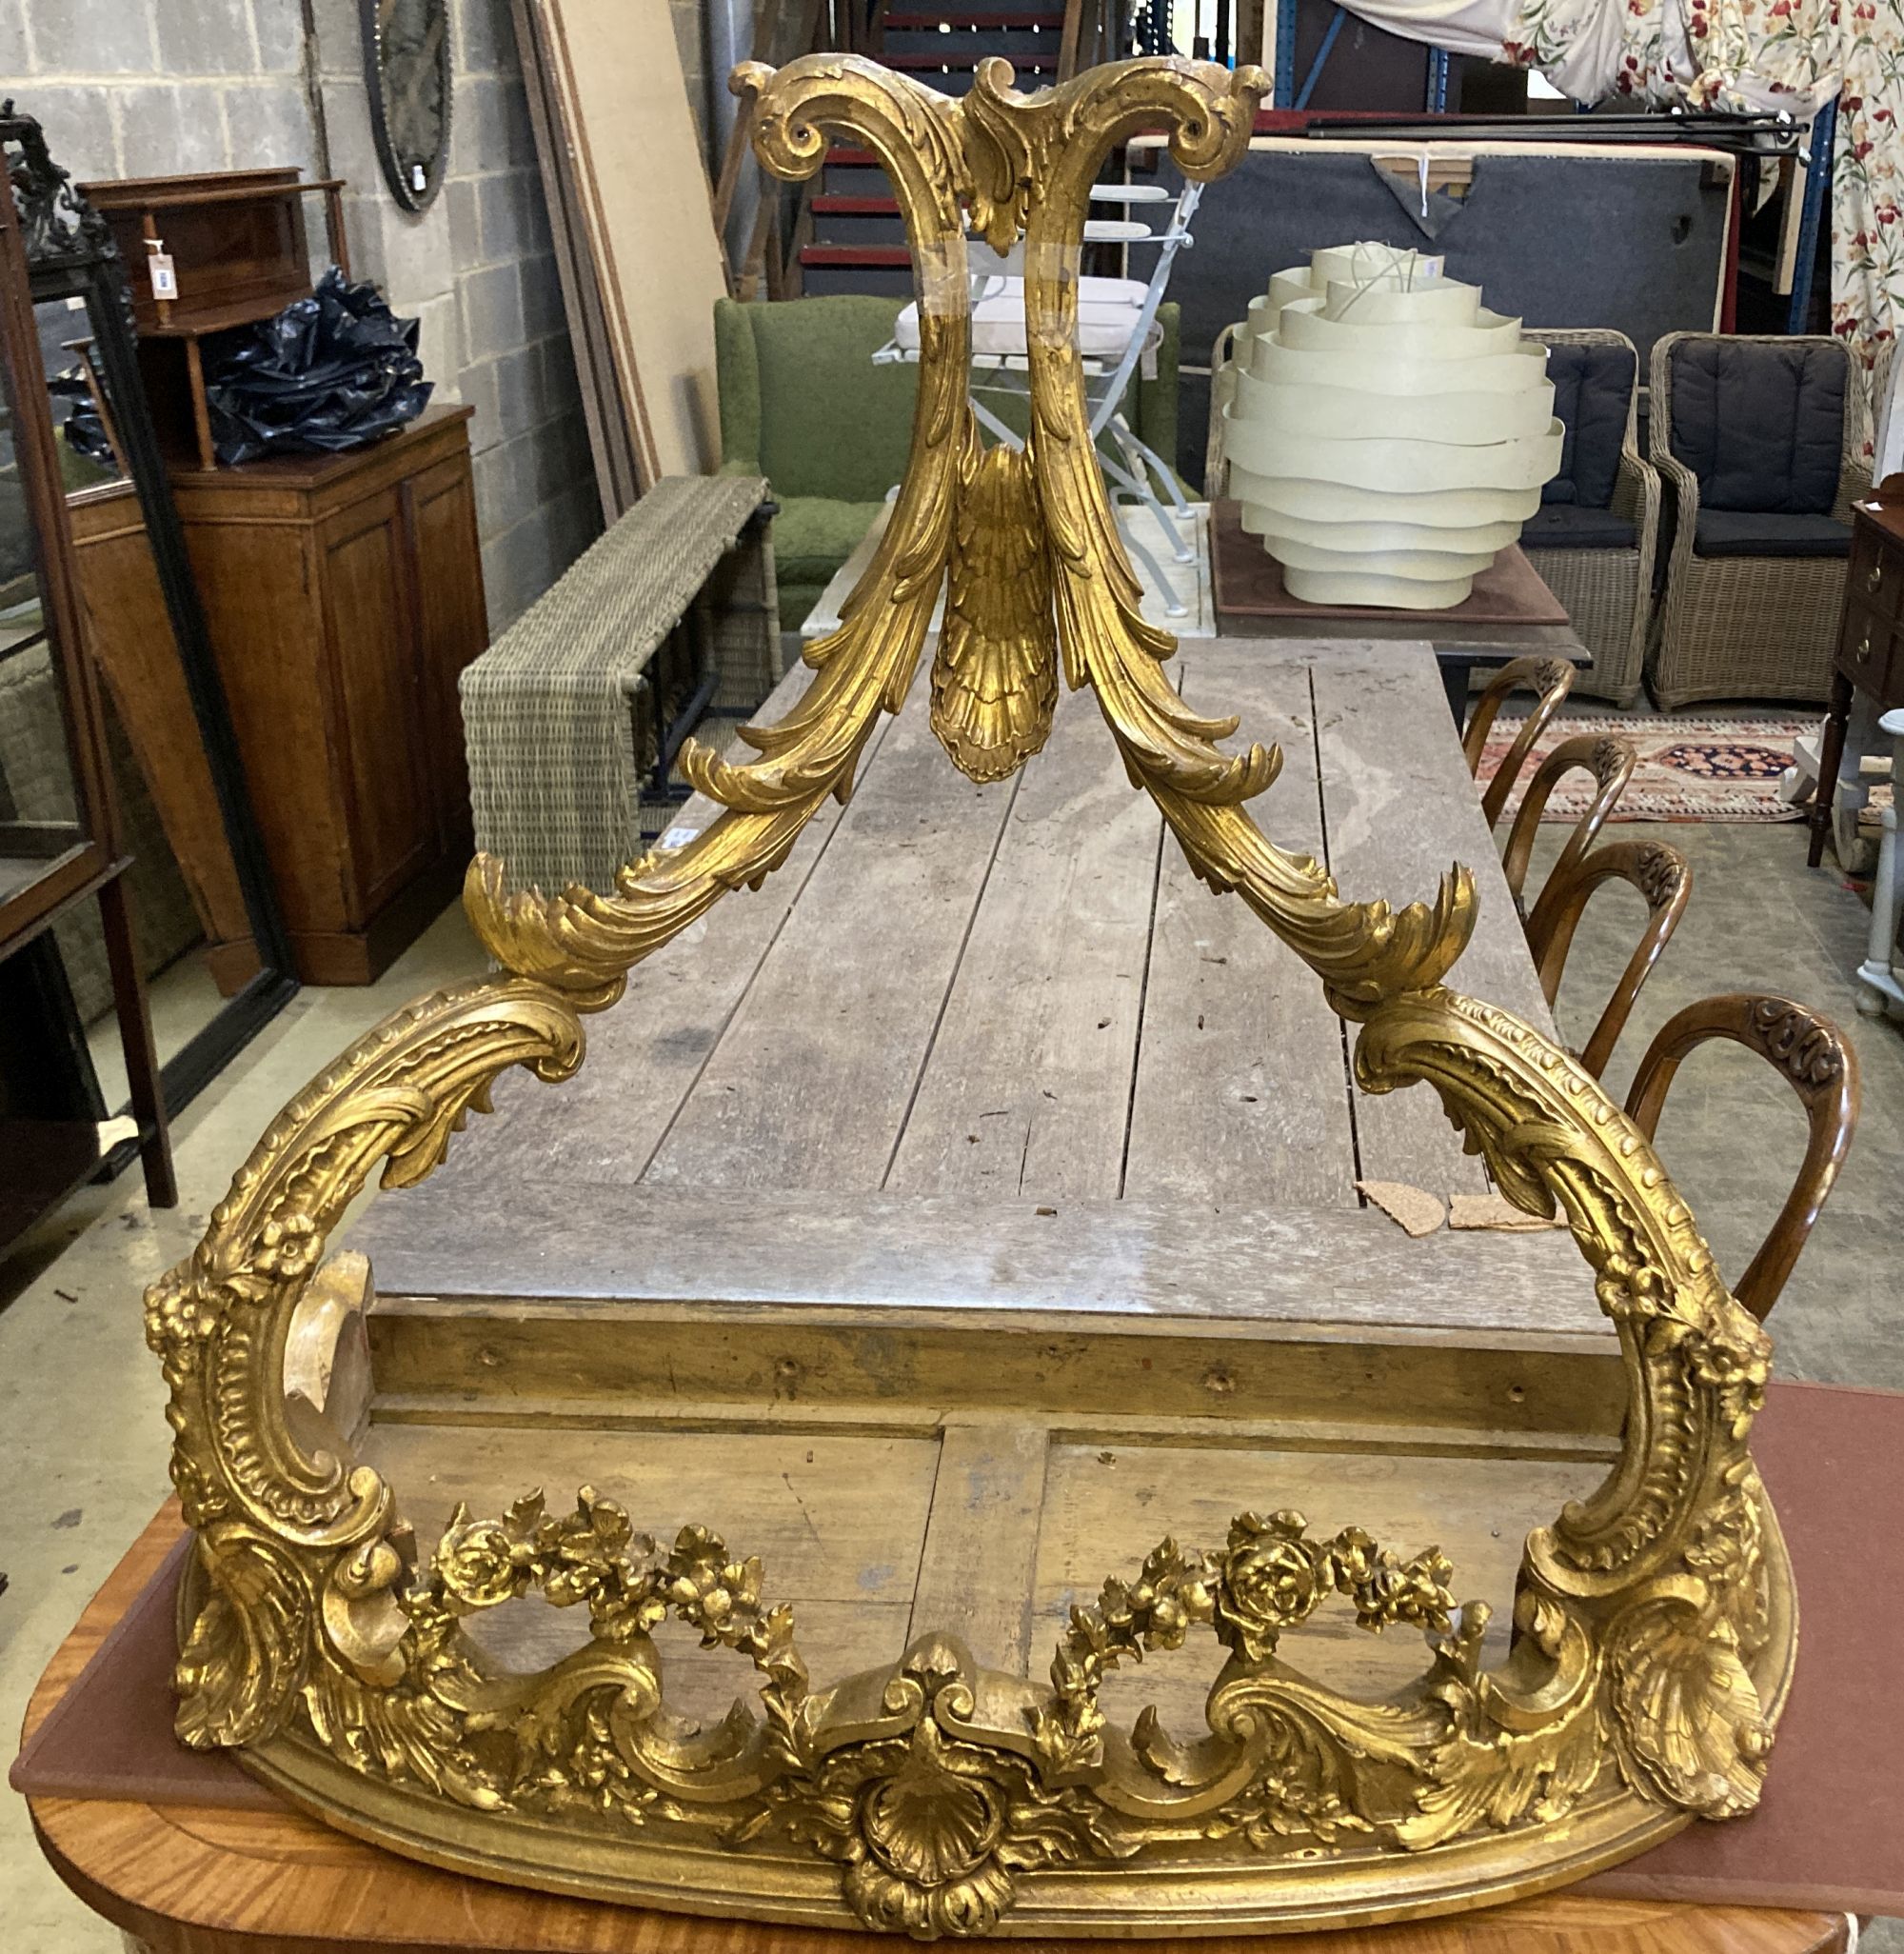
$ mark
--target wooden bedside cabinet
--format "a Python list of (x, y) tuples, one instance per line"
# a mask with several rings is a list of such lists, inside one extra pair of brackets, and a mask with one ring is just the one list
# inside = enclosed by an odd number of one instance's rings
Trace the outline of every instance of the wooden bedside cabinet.
[(320, 986), (370, 983), (455, 893), (473, 845), (456, 686), (461, 669), (488, 644), (465, 405), (429, 409), (411, 428), (348, 455), (280, 457), (237, 468), (174, 470), (174, 492), (301, 980)]

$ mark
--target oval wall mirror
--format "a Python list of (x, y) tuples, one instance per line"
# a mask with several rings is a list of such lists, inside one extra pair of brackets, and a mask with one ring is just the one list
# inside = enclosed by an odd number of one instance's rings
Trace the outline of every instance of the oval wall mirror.
[(373, 130), (383, 170), (393, 194), (405, 209), (420, 212), (431, 203), (440, 188), (446, 160), (451, 114), (452, 76), (447, 0), (360, 0), (366, 71)]

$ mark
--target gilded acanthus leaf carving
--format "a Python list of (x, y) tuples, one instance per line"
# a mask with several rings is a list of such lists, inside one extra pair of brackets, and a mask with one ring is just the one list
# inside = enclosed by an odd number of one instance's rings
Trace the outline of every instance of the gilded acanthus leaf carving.
[[(803, 697), (739, 765), (697, 749), (688, 771), (724, 811), (695, 841), (627, 865), (611, 891), (510, 892), (502, 864), (473, 864), (466, 906), (501, 974), (438, 992), (382, 1024), (288, 1106), (240, 1170), (194, 1253), (148, 1292), (147, 1331), (170, 1388), (174, 1477), (199, 1545), (178, 1681), (185, 1741), (231, 1747), (293, 1796), (433, 1860), (647, 1904), (940, 1936), (1345, 1924), (1531, 1892), (1646, 1845), (1690, 1812), (1726, 1817), (1755, 1802), (1795, 1644), (1789, 1568), (1748, 1448), (1771, 1344), (1731, 1296), (1654, 1150), (1588, 1073), (1526, 1024), (1441, 985), (1473, 928), (1473, 880), (1454, 867), (1429, 902), (1345, 904), (1314, 860), (1275, 847), (1248, 811), (1277, 776), (1273, 749), (1223, 750), (1236, 723), (1189, 711), (1165, 669), (1171, 640), (1143, 622), (1089, 437), (1076, 342), (1076, 275), (1088, 189), (1115, 143), (1161, 127), (1183, 171), (1214, 175), (1241, 155), (1263, 77), (1175, 59), (1116, 64), (1028, 96), (992, 61), (956, 102), (849, 54), (737, 71), (769, 169), (810, 177), (836, 136), (870, 149), (896, 188), (920, 276), (922, 362), (909, 467), (888, 527)], [(346, 1206), (380, 1163), (393, 1187), (426, 1176), (507, 1066), (559, 1082), (582, 1061), (582, 1015), (613, 1003), (630, 968), (731, 891), (769, 874), (828, 795), (845, 796), (878, 715), (904, 703), (949, 568), (947, 628), (933, 668), (933, 722), (968, 772), (1002, 776), (1041, 745), (1058, 671), (1093, 691), (1127, 776), (1154, 799), (1199, 876), (1241, 897), (1359, 1024), (1355, 1076), (1371, 1093), (1426, 1085), (1517, 1206), (1565, 1219), (1620, 1342), (1631, 1393), (1619, 1458), (1597, 1491), (1528, 1537), (1506, 1638), (1432, 1546), (1404, 1559), (1353, 1525), (1315, 1540), (1294, 1511), (1240, 1514), (1220, 1550), (1161, 1545), (1069, 1619), (1046, 1683), (983, 1668), (937, 1623), (894, 1665), (816, 1685), (759, 1563), (691, 1525), (664, 1551), (588, 1486), (565, 1514), (532, 1493), (492, 1517), (461, 1511), (421, 1555), (389, 1488), (336, 1434), (287, 1408), (283, 1360), (291, 1324)], [(967, 398), (966, 217), (997, 246), (1024, 240), (1032, 417), (1024, 450), (982, 449)], [(1352, 1606), (1366, 1629), (1420, 1633), (1427, 1664), (1414, 1685), (1369, 1701), (1321, 1684), (1286, 1659), (1290, 1639), (1324, 1605)], [(1171, 1731), (1153, 1708), (1115, 1729), (1101, 1702), (1106, 1674), (1206, 1627), (1220, 1647), (1200, 1731)], [(706, 1728), (671, 1709), (655, 1631), (670, 1616), (734, 1655), (755, 1696)], [(485, 1653), (480, 1616), (533, 1599), (586, 1616), (586, 1640), (552, 1668), (523, 1676)], [(1799, 1075), (1815, 1065), (1801, 1035), (1768, 1020), (1762, 1037)]]
[(956, 537), (949, 566), (944, 623), (931, 672), (931, 724), (942, 745), (960, 769), (978, 782), (1005, 778), (1043, 748), (1050, 731), (1058, 692), (1058, 660), (1048, 566), (1036, 517), (1036, 487), (1027, 452), (1000, 444), (981, 451), (975, 426), (961, 469)]

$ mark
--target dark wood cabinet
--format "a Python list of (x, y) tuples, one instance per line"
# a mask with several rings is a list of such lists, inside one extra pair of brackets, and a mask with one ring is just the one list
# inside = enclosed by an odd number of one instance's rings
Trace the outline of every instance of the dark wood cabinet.
[(339, 457), (283, 457), (234, 469), (174, 470), (173, 487), (301, 979), (318, 985), (371, 982), (455, 892), (472, 845), (456, 685), (461, 670), (488, 642), (467, 437), (468, 407), (443, 407), (374, 447)]
[(1904, 706), (1904, 475), (1893, 475), (1853, 506), (1854, 530), (1839, 634), (1835, 656), (1831, 706), (1819, 757), (1819, 786), (1810, 812), (1809, 866), (1818, 867), (1832, 820), (1854, 695), (1862, 692), (1879, 712)]

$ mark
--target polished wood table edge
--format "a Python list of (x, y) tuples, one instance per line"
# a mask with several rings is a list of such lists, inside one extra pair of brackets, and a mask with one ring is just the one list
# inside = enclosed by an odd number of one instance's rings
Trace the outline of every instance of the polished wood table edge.
[[(37, 1839), (54, 1871), (88, 1906), (158, 1954), (340, 1954), (351, 1948), (393, 1948), (407, 1954), (864, 1954), (875, 1943), (862, 1932), (796, 1928), (629, 1909), (482, 1882), (436, 1870), (355, 1840), (300, 1813), (44, 1797), (28, 1801)], [(1214, 1953), (1272, 1945), (1292, 1954), (1836, 1954), (1848, 1944), (1847, 1918), (1807, 1911), (1558, 1895), (1495, 1909), (1375, 1928), (1200, 1940)], [(93, 1597), (31, 1692), (22, 1740), (32, 1735), (151, 1578), (184, 1528), (176, 1499), (168, 1501)]]

